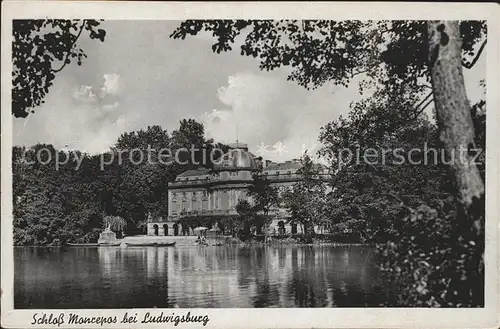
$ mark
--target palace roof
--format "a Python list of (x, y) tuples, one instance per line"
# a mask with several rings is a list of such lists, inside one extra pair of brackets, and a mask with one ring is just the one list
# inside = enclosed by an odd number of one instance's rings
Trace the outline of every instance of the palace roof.
[(303, 166), (302, 165), (300, 162), (288, 161), (287, 162), (281, 163), (273, 163), (267, 166), (262, 170), (266, 171), (277, 170), (282, 170), (299, 169)]
[(188, 170), (178, 175), (178, 177), (183, 177), (198, 176), (209, 175), (210, 173), (210, 169), (202, 167), (200, 168), (195, 169), (191, 170)]

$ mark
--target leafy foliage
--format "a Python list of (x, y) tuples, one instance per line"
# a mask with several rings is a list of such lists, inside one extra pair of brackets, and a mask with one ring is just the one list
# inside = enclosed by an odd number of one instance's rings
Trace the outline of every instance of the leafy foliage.
[[(236, 229), (244, 240), (250, 236), (250, 231), (253, 226), (256, 229), (257, 233), (261, 233), (263, 228), (265, 229), (270, 223), (271, 219), (268, 214), (271, 209), (278, 206), (280, 201), (278, 190), (275, 186), (271, 185), (268, 179), (262, 172), (262, 167), (259, 170), (253, 174), (253, 183), (249, 188), (247, 194), (251, 201), (245, 200), (239, 200), (236, 209), (239, 215), (237, 218), (231, 218), (225, 225)], [(238, 223), (234, 223), (236, 219)]]
[(321, 167), (313, 163), (311, 159), (306, 153), (301, 160), (302, 162), (302, 167), (296, 171), (301, 176), (301, 180), (295, 183), (292, 188), (286, 191), (283, 195), (283, 201), (284, 207), (288, 210), (291, 215), (292, 221), (297, 222), (303, 225), (305, 234), (310, 240), (314, 232), (314, 225), (321, 224), (324, 222), (324, 217), (326, 188), (322, 174)]
[[(365, 242), (376, 243), (380, 262), (380, 270), (395, 298), (387, 301), (386, 306), (459, 307), (483, 305), (484, 267), (482, 256), (484, 249), (484, 236), (483, 225), (472, 225), (456, 197), (442, 154), (434, 152), (443, 151), (438, 136), (437, 128), (422, 114), (410, 121), (406, 120), (414, 103), (407, 101), (413, 93), (409, 91), (384, 96), (383, 91), (376, 93), (373, 97), (353, 105), (347, 118), (341, 118), (326, 125), (319, 134), (325, 148), (320, 152), (327, 157), (336, 173), (332, 183), (333, 189), (329, 195), (327, 209), (334, 224), (353, 229)], [(483, 100), (472, 108), (476, 132), (476, 143), (479, 148), (484, 147), (485, 116)], [(378, 150), (378, 155), (368, 161), (357, 161), (355, 156), (349, 160), (340, 156), (346, 147), (363, 155), (369, 149)], [(391, 151), (401, 149), (401, 159)], [(383, 156), (384, 149), (390, 151)], [(410, 150), (421, 150), (412, 154)], [(484, 163), (478, 166), (484, 170)]]
[(105, 228), (109, 228), (111, 230), (120, 232), (124, 230), (126, 228), (127, 224), (127, 223), (122, 217), (118, 216), (110, 216), (108, 215), (104, 217), (103, 221), (103, 225)]
[[(65, 242), (95, 242), (103, 228), (111, 221), (112, 229), (125, 232), (129, 234), (140, 233), (140, 227), (149, 212), (156, 217), (167, 216), (167, 184), (175, 179), (177, 174), (194, 166), (191, 160), (183, 165), (173, 165), (168, 157), (159, 162), (157, 156), (161, 148), (172, 148), (173, 152), (184, 144), (174, 140), (167, 131), (158, 126), (152, 126), (145, 129), (123, 134), (109, 154), (90, 155), (75, 151), (66, 152), (54, 149), (52, 145), (39, 144), (30, 148), (13, 147), (14, 240), (16, 245), (34, 245), (57, 244)], [(192, 119), (191, 124), (202, 128), (195, 130), (180, 129), (173, 132), (172, 136), (180, 136), (181, 132), (188, 142), (197, 140), (206, 143), (203, 137), (203, 127)], [(137, 161), (138, 151), (144, 152), (144, 161)], [(56, 153), (63, 163), (57, 167), (55, 163)], [(151, 162), (146, 158), (150, 148)]]
[(253, 185), (249, 187), (248, 196), (252, 199), (253, 203), (254, 211), (267, 215), (272, 208), (278, 206), (280, 202), (278, 190), (276, 186), (272, 185), (266, 175), (263, 174), (262, 168), (261, 168), (253, 174)]
[(409, 209), (405, 216), (394, 218), (395, 236), (386, 243), (378, 246), (382, 273), (386, 282), (390, 282), (393, 288), (397, 291), (396, 295), (395, 306), (404, 306), (408, 305), (424, 307), (479, 307), (484, 305), (484, 266), (482, 258), (482, 251), (484, 247), (484, 232), (478, 234), (464, 217), (443, 208), (433, 209), (423, 203), (415, 209)]
[(43, 103), (45, 97), (53, 83), (56, 74), (73, 61), (80, 65), (87, 56), (77, 43), (82, 34), (86, 34), (92, 39), (104, 41), (107, 32), (99, 27), (101, 22), (88, 19), (80, 20), (44, 19), (46, 20), (13, 20), (13, 29), (12, 59), (13, 63), (12, 84), (12, 114), (16, 117), (27, 117), (33, 108)]

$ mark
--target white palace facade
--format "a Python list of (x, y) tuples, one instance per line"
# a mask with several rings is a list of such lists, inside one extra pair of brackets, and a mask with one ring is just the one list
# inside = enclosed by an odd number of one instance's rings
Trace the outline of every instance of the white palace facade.
[[(249, 199), (247, 195), (248, 188), (253, 184), (253, 175), (261, 166), (270, 183), (278, 187), (278, 191), (282, 192), (302, 178), (296, 172), (302, 166), (299, 160), (293, 160), (280, 163), (274, 163), (267, 160), (264, 166), (261, 159), (249, 152), (246, 144), (235, 143), (230, 145), (230, 149), (213, 169), (201, 168), (194, 170), (189, 170), (179, 175), (176, 180), (168, 185), (168, 218), (148, 218), (148, 235), (159, 236), (193, 235), (193, 225), (186, 225), (186, 219), (192, 219), (197, 217), (212, 218), (214, 223), (226, 216), (237, 216), (236, 206), (240, 200)], [(290, 216), (284, 209), (276, 208), (269, 213), (273, 218), (270, 228), (272, 234), (300, 234), (303, 230), (301, 225), (290, 223)]]

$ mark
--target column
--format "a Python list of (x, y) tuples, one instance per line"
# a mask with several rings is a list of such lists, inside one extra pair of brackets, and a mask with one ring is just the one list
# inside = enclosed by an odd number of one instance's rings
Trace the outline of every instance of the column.
[(154, 235), (154, 229), (153, 227), (154, 223), (147, 223), (147, 235), (150, 236)]
[(173, 194), (169, 189), (167, 196), (167, 204), (168, 216), (172, 216), (172, 208)]
[(176, 223), (172, 222), (168, 222), (170, 223), (167, 223), (168, 227), (168, 236), (174, 236), (174, 224)]
[(203, 191), (200, 191), (196, 193), (197, 197), (198, 207), (197, 211), (198, 209), (201, 213), (203, 209)]

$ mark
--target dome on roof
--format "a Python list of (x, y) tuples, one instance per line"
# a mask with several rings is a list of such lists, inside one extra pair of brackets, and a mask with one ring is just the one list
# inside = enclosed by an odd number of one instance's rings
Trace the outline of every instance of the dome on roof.
[(232, 148), (218, 160), (215, 161), (216, 165), (215, 168), (219, 170), (232, 169), (245, 169), (254, 170), (258, 169), (258, 167), (253, 154), (242, 148)]

